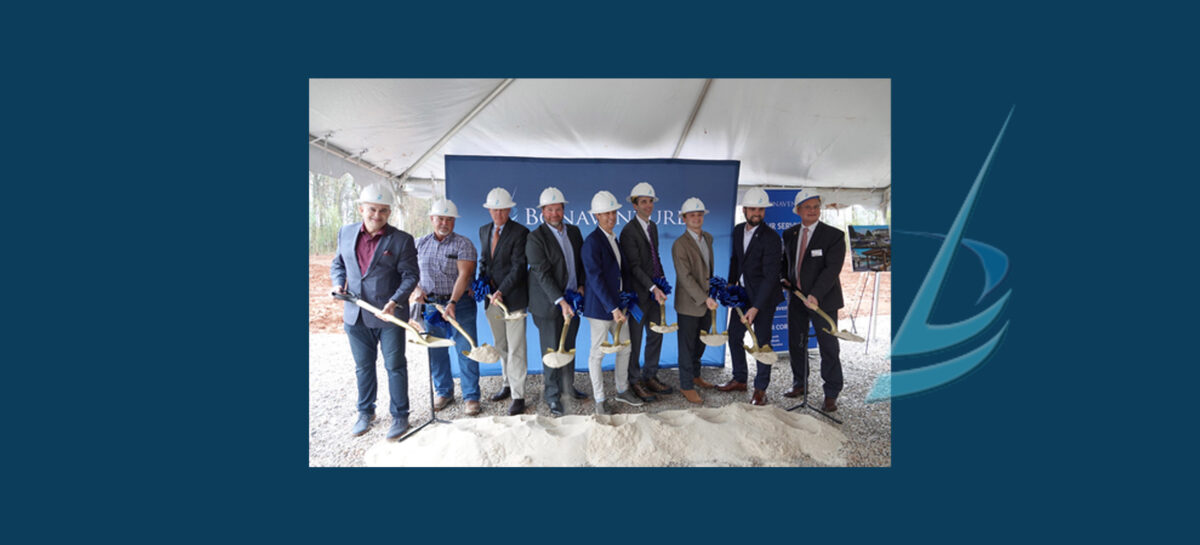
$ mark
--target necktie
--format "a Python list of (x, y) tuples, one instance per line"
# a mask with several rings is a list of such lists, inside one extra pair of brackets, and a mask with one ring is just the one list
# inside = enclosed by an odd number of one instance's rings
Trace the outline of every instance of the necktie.
[(796, 269), (796, 285), (797, 289), (801, 289), (801, 277), (800, 273), (801, 265), (803, 261), (808, 241), (808, 227), (802, 227), (802, 236), (798, 252), (798, 256), (795, 269)]
[(654, 277), (656, 278), (665, 276), (664, 275), (657, 247), (657, 233), (656, 224), (652, 222), (649, 222), (650, 245), (652, 252), (652, 256), (654, 267)]
[(496, 247), (500, 232), (500, 228), (501, 227), (497, 226), (493, 234), (491, 242), (491, 247), (490, 251), (492, 256), (494, 257)]

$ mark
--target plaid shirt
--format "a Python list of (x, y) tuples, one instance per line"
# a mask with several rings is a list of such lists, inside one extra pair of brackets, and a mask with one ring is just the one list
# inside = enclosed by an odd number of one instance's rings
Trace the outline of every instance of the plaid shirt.
[(453, 231), (445, 240), (439, 242), (434, 234), (425, 235), (416, 241), (420, 274), (420, 288), (428, 294), (450, 296), (458, 276), (457, 262), (461, 260), (477, 261), (476, 249), (470, 240)]

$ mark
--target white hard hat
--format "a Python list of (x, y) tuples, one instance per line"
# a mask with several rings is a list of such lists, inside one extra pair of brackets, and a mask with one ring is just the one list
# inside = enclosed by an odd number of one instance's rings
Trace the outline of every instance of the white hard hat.
[(793, 212), (798, 215), (800, 214), (799, 209), (799, 205), (805, 201), (812, 199), (820, 199), (820, 197), (815, 190), (805, 189), (801, 189), (795, 196)]
[(631, 203), (635, 203), (637, 197), (651, 197), (655, 203), (659, 200), (656, 196), (653, 188), (648, 182), (640, 182), (634, 186), (628, 198)]
[(498, 187), (492, 189), (487, 195), (486, 200), (483, 206), (488, 209), (503, 209), (512, 208), (517, 205), (513, 201), (509, 192), (502, 188)]
[(681, 215), (692, 212), (702, 212), (706, 214), (708, 213), (703, 202), (697, 198), (694, 197), (686, 199), (681, 207), (680, 213)]
[(445, 199), (447, 200), (437, 200), (432, 205), (429, 214), (431, 216), (442, 216), (458, 218), (459, 217), (456, 206), (451, 200)]
[(622, 206), (612, 193), (603, 190), (596, 193), (591, 202), (591, 208), (588, 213), (597, 214), (619, 210)]
[(547, 187), (541, 194), (539, 198), (539, 207), (557, 203), (562, 204), (566, 204), (567, 202), (562, 192), (558, 189), (554, 187)]
[(740, 206), (744, 207), (759, 208), (765, 208), (773, 206), (765, 190), (758, 188), (751, 188), (744, 193), (741, 201)]
[(387, 184), (381, 183), (378, 183), (367, 186), (361, 190), (358, 202), (363, 203), (371, 203), (382, 204), (392, 206), (395, 201), (394, 195), (391, 189)]

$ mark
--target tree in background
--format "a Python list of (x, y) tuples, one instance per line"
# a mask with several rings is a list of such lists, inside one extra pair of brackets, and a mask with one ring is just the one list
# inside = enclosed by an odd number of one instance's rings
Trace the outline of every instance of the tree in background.
[[(310, 254), (329, 254), (336, 250), (338, 230), (344, 225), (361, 221), (357, 209), (357, 199), (361, 188), (349, 174), (336, 178), (323, 174), (309, 171), (310, 229), (309, 248)], [(432, 199), (415, 198), (410, 192), (396, 191), (400, 202), (389, 219), (389, 223), (411, 234), (417, 239), (433, 230), (427, 218)]]

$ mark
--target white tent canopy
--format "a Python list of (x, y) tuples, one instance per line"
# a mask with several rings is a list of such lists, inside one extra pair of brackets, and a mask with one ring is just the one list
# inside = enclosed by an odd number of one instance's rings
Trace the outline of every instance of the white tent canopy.
[(314, 79), (310, 81), (310, 169), (331, 174), (371, 171), (366, 179), (354, 174), (360, 184), (385, 178), (426, 189), (427, 183), (444, 180), (444, 156), (448, 154), (572, 158), (664, 158), (740, 160), (740, 186), (821, 188), (825, 203), (885, 208), (890, 197), (891, 143), (890, 79), (691, 80), (648, 79)]

